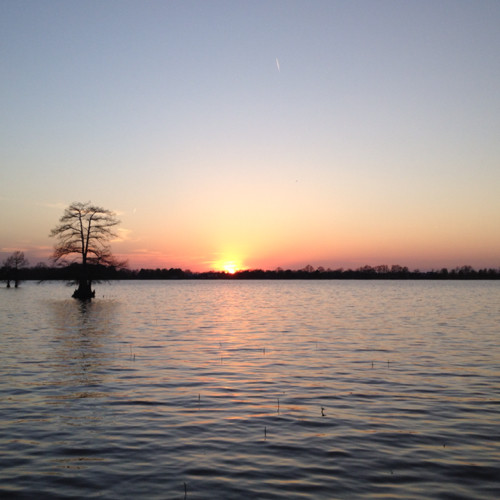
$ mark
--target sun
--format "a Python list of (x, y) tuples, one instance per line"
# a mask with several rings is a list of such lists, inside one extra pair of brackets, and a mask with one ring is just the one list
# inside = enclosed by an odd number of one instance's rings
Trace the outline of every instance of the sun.
[(234, 274), (244, 269), (241, 258), (236, 257), (232, 255), (226, 255), (221, 258), (217, 260), (212, 262), (212, 269), (216, 270), (216, 271), (233, 275)]
[(238, 269), (238, 268), (237, 264), (233, 261), (228, 261), (230, 262), (225, 262), (222, 267), (224, 271), (230, 274), (235, 274), (235, 273)]

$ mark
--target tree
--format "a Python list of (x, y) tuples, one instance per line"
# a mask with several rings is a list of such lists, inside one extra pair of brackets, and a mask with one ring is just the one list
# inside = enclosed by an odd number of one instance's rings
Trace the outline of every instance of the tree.
[(96, 271), (104, 266), (125, 267), (125, 262), (119, 262), (112, 256), (108, 241), (116, 235), (112, 229), (120, 223), (114, 212), (91, 204), (90, 202), (80, 203), (75, 202), (65, 209), (64, 215), (59, 220), (60, 224), (51, 230), (50, 236), (58, 239), (52, 257), (54, 263), (65, 264), (76, 263), (81, 260), (75, 267), (78, 271), (78, 276), (75, 281), (78, 287), (72, 296), (76, 298), (86, 300), (95, 297), (95, 292), (92, 288), (92, 283)]
[(14, 281), (16, 289), (20, 283), (19, 274), (20, 269), (26, 267), (29, 262), (25, 257), (23, 251), (15, 251), (12, 255), (5, 259), (3, 265), (2, 269), (2, 273), (7, 284), (7, 288), (10, 288), (10, 282)]

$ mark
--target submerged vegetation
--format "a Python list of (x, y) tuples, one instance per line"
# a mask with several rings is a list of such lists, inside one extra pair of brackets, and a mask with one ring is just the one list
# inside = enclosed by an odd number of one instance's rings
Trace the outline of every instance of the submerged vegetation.
[[(417, 279), (440, 280), (495, 280), (500, 279), (500, 269), (487, 268), (476, 270), (470, 266), (457, 267), (449, 270), (445, 268), (430, 271), (410, 270), (406, 267), (397, 265), (389, 266), (365, 266), (355, 269), (325, 269), (321, 267), (315, 269), (311, 266), (297, 270), (284, 269), (268, 270), (257, 269), (237, 271), (233, 274), (224, 271), (194, 272), (178, 268), (150, 269), (131, 270), (119, 265), (108, 265), (97, 263), (91, 264), (87, 263), (86, 272), (92, 277), (93, 281), (110, 280), (163, 280), (212, 279), (235, 280), (250, 280), (254, 279), (275, 280), (299, 279), (304, 280), (325, 280), (332, 279), (347, 280), (351, 279), (374, 280)], [(32, 267), (27, 267), (19, 270), (19, 280), (72, 280), (81, 274), (81, 264), (75, 263), (61, 267), (50, 267), (42, 263)]]

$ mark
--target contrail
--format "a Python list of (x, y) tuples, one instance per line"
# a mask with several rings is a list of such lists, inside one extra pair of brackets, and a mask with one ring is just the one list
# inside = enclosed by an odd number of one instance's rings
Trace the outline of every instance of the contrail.
[(280, 72), (280, 66), (278, 58), (276, 56), (276, 65), (279, 72)]

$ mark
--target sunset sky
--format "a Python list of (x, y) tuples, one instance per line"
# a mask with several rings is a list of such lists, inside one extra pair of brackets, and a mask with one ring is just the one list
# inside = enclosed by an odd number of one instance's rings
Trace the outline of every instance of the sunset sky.
[(89, 201), (117, 212), (121, 221), (119, 238), (111, 244), (115, 253), (128, 259), (131, 268), (177, 267), (198, 271), (223, 268), (231, 263), (237, 268), (300, 268), (306, 265), (353, 268), (363, 265), (396, 264), (423, 269), (460, 266), (500, 267), (500, 1), (334, 1), (154, 1), (115, 1), (1, 0), (0, 5), (0, 260), (15, 250), (23, 250), (32, 265), (47, 259), (55, 242), (47, 236), (71, 201)]

